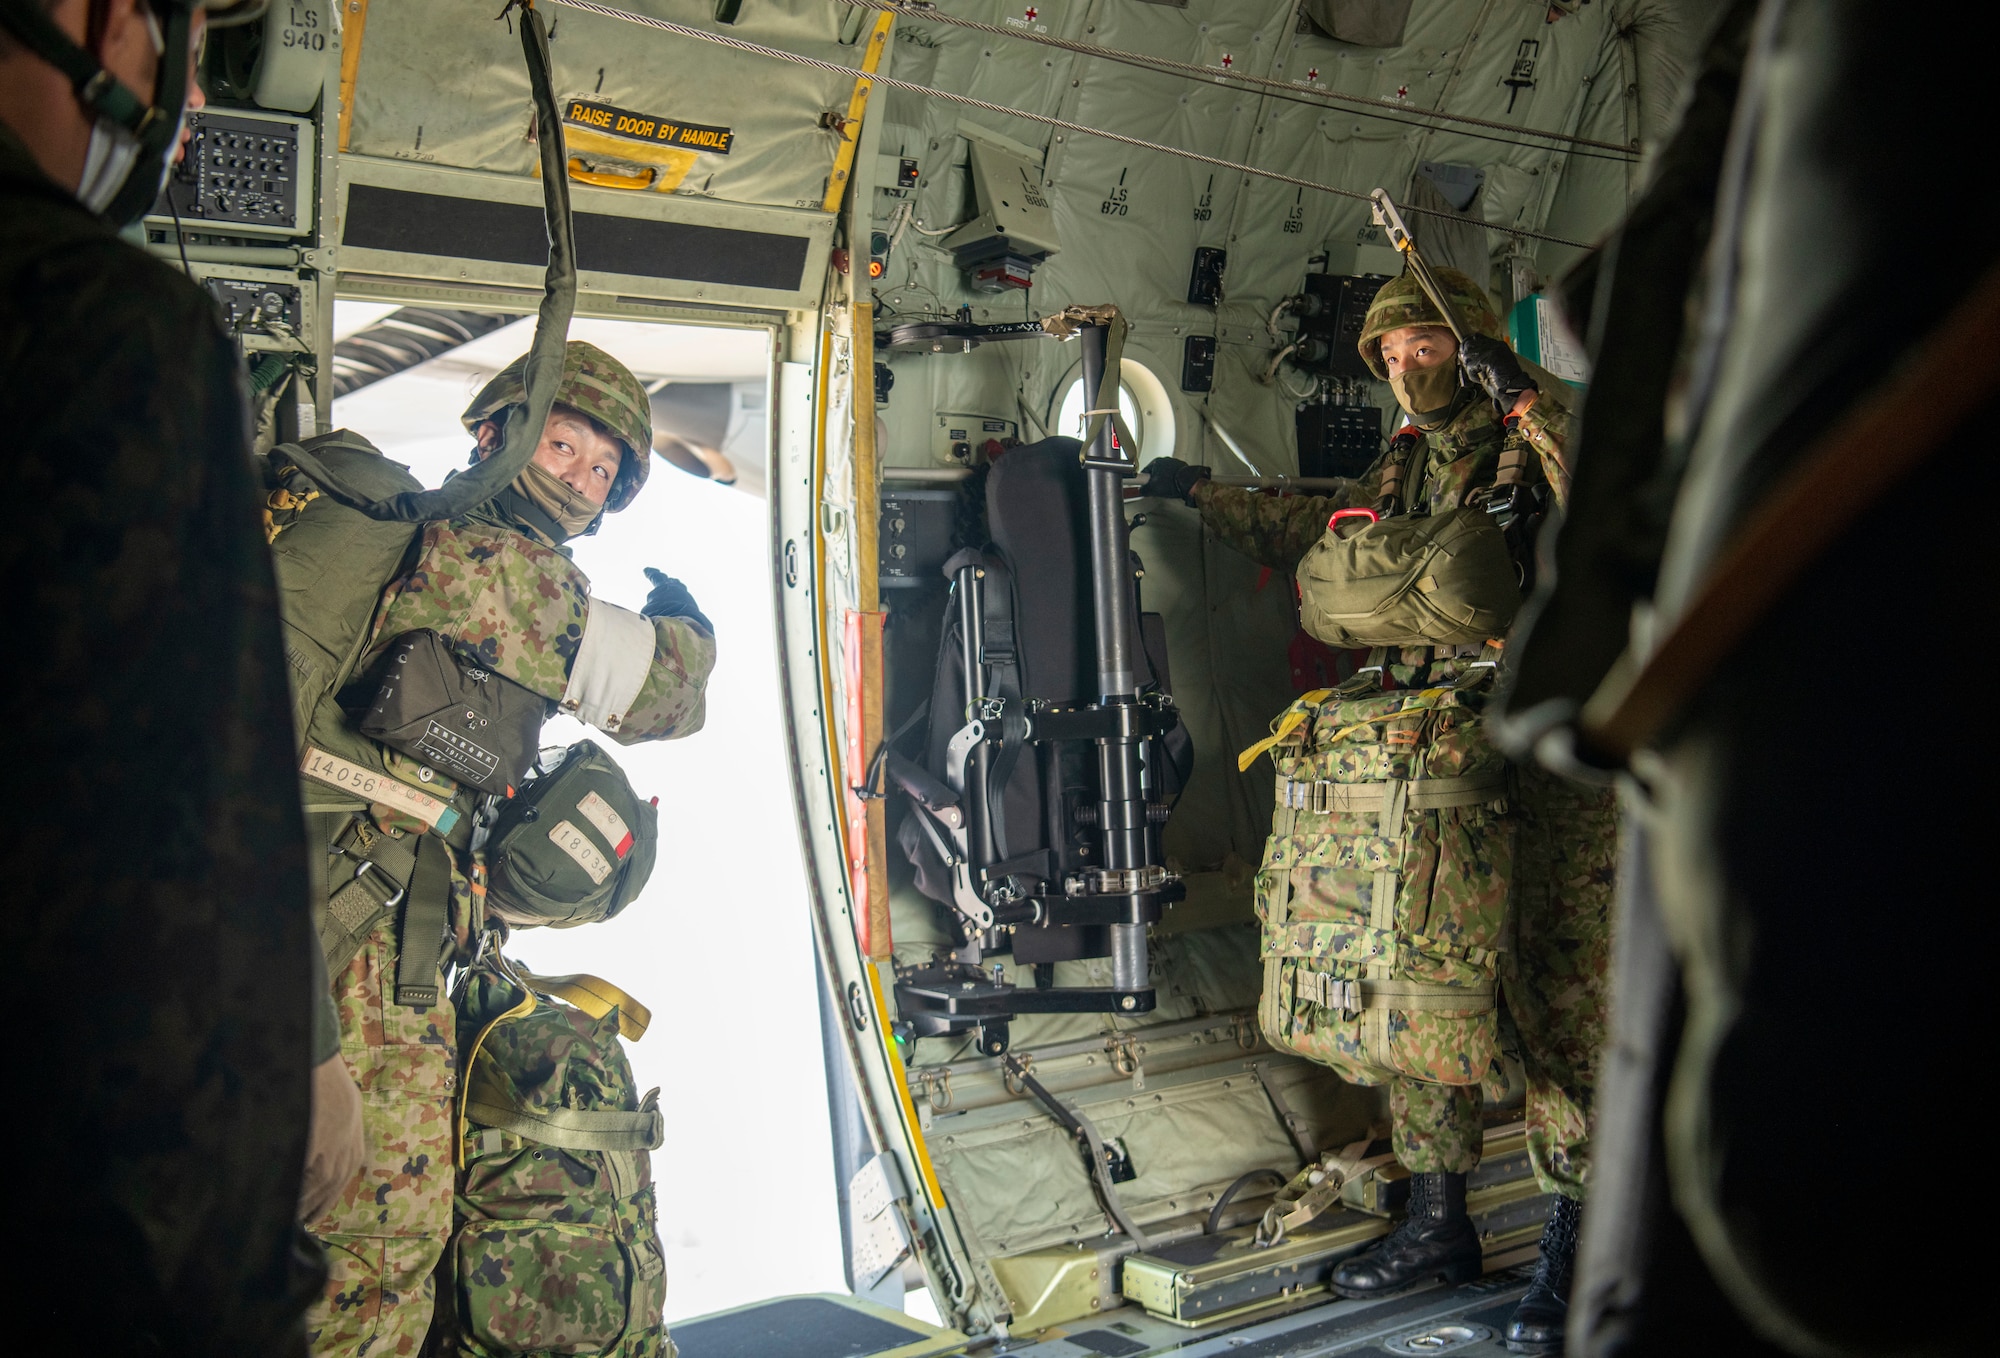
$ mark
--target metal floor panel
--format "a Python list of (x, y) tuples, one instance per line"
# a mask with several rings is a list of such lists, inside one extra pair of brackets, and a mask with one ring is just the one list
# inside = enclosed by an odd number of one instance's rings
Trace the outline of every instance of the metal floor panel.
[[(1456, 1288), (1435, 1285), (1396, 1297), (1368, 1302), (1323, 1298), (1288, 1313), (1234, 1326), (1222, 1325), (1196, 1333), (1128, 1307), (983, 1351), (995, 1358), (1251, 1358), (1402, 1358), (1406, 1355), (1452, 1353), (1467, 1358), (1492, 1358), (1505, 1352), (1500, 1337), (1533, 1269), (1522, 1265)], [(1102, 1346), (1100, 1335), (1116, 1341)]]
[(854, 1298), (829, 1294), (782, 1297), (674, 1324), (671, 1333), (682, 1358), (891, 1358), (915, 1358), (961, 1352), (962, 1336)]

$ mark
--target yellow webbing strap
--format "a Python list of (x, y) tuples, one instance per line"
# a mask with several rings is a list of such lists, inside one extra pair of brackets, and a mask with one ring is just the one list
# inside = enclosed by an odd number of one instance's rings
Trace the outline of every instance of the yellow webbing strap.
[(1256, 759), (1288, 738), (1306, 719), (1313, 708), (1334, 692), (1331, 688), (1309, 691), (1302, 695), (1273, 723), (1271, 735), (1241, 752), (1238, 757), (1239, 771), (1246, 771)]
[(457, 1138), (455, 1144), (459, 1149), (461, 1161), (467, 1133), (468, 1107), (477, 1062), (482, 1053), (484, 1041), (500, 1024), (531, 1014), (538, 1004), (534, 991), (523, 986), (523, 1000), (488, 1022), (480, 1031), (466, 1055), (461, 1068), (465, 1074), (461, 1080), (457, 1113)]
[[(1241, 752), (1238, 757), (1239, 771), (1246, 771), (1256, 759), (1274, 746), (1281, 743), (1311, 715), (1311, 710), (1334, 693), (1335, 689), (1327, 688), (1304, 693), (1274, 724), (1272, 735)], [(1344, 728), (1326, 739), (1325, 744), (1330, 745), (1348, 736), (1381, 724), (1435, 709), (1439, 696), (1455, 691), (1455, 684), (1412, 692), (1408, 703), (1397, 711), (1384, 713)]]
[(645, 1035), (652, 1017), (649, 1008), (610, 982), (589, 973), (547, 977), (520, 970), (519, 976), (529, 987), (565, 1001), (596, 1019), (601, 1019), (615, 1007), (618, 1011), (621, 1036), (630, 1041), (639, 1041)]

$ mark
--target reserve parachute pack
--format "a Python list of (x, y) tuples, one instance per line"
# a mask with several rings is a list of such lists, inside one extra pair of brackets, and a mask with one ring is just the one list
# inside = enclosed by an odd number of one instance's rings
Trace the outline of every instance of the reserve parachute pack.
[(675, 1351), (662, 1320), (666, 1282), (649, 1161), (665, 1134), (657, 1090), (639, 1096), (619, 1036), (639, 1040), (651, 1018), (644, 1006), (598, 977), (535, 977), (494, 952), (463, 975), (455, 997), (459, 1049), (466, 1053), (459, 1116), (459, 1165), (452, 1231), (430, 1350), (472, 1358), (533, 1358), (561, 1354), (600, 1354), (626, 1358), (673, 1358)]
[(1521, 603), (1516, 569), (1504, 532), (1483, 508), (1466, 507), (1434, 515), (1398, 515), (1358, 528), (1331, 528), (1305, 555), (1297, 569), (1302, 625), (1313, 638), (1338, 648), (1468, 644), (1504, 635)]
[(1273, 736), (1242, 753), (1242, 768), (1269, 750), (1277, 767), (1273, 824), (1254, 883), (1264, 968), (1259, 1025), (1274, 1046), (1330, 1066), (1353, 1083), (1374, 1085), (1399, 1077), (1452, 1085), (1481, 1084), (1500, 1056), (1496, 990), (1499, 954), (1506, 945), (1516, 828), (1510, 809), (1512, 771), (1485, 737), (1481, 709), (1495, 675), (1496, 648), (1469, 645), (1432, 661), (1431, 672), (1443, 682), (1421, 690), (1382, 690), (1377, 669), (1363, 671), (1340, 687), (1305, 693), (1274, 724)]
[(361, 733), (487, 794), (510, 797), (537, 753), (541, 728), (549, 712), (547, 701), (489, 671), (433, 631), (419, 628), (397, 637), (389, 646), (374, 704), (358, 725)]
[(634, 791), (619, 765), (594, 742), (586, 740), (545, 756), (541, 770), (499, 808), (485, 849), (489, 872), (487, 909), (513, 926), (572, 927), (613, 917), (638, 896), (653, 869), (657, 847), (657, 807)]
[(1378, 509), (1348, 509), (1335, 512), (1323, 536), (1305, 553), (1296, 571), (1302, 628), (1316, 640), (1339, 649), (1474, 644), (1503, 635), (1520, 607), (1519, 574), (1504, 530), (1483, 507), (1464, 506), (1437, 513), (1399, 512), (1407, 499), (1417, 503), (1425, 480), (1426, 440), (1407, 427), (1384, 453)]

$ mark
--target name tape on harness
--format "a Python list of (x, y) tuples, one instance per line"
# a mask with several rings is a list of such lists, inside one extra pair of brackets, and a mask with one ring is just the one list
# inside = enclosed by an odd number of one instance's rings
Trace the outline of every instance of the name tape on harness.
[(732, 128), (695, 124), (648, 115), (580, 99), (570, 99), (562, 116), (567, 124), (648, 144), (728, 156), (733, 146), (734, 133)]
[(382, 805), (413, 815), (440, 833), (447, 833), (457, 819), (457, 812), (448, 801), (423, 792), (384, 773), (368, 769), (308, 745), (300, 769), (305, 776), (371, 803)]

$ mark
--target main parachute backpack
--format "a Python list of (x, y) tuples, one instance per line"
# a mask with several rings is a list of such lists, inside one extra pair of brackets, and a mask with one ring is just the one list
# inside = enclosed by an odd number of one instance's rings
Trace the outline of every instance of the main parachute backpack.
[(602, 1354), (625, 1358), (673, 1358), (675, 1350), (662, 1321), (666, 1282), (648, 1154), (662, 1142), (664, 1122), (655, 1090), (639, 1096), (619, 1036), (642, 1037), (650, 1017), (644, 1006), (598, 977), (536, 977), (494, 953), (465, 975), (455, 997), (460, 1049), (468, 1053), (460, 1097), (458, 1187), (430, 1351), (472, 1358), (540, 1358), (560, 1354)]

